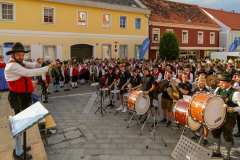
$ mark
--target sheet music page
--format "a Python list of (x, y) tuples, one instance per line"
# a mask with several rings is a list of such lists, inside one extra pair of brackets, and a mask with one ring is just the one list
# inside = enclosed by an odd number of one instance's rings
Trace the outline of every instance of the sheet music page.
[(18, 114), (9, 118), (11, 127), (12, 135), (15, 136), (23, 131), (37, 122), (41, 119), (45, 117), (49, 112), (40, 102), (37, 102)]

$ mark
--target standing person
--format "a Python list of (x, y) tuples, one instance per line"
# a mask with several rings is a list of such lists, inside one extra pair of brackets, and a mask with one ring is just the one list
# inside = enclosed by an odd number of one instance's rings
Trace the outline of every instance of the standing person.
[(57, 64), (55, 64), (52, 69), (51, 71), (51, 75), (53, 80), (54, 90), (55, 94), (57, 92), (59, 92), (60, 82), (60, 74)]
[(78, 69), (76, 64), (73, 64), (72, 75), (72, 88), (78, 88)]
[(121, 64), (120, 67), (120, 72), (121, 70), (120, 74), (118, 86), (118, 88), (120, 91), (120, 97), (121, 105), (115, 110), (119, 111), (126, 112), (127, 110), (126, 106), (123, 105), (123, 95), (127, 92), (126, 88), (130, 80), (130, 76), (131, 76), (128, 70), (127, 71), (124, 64)]
[[(235, 89), (239, 91), (240, 91), (240, 71), (239, 71), (235, 73), (235, 75), (234, 82), (235, 80), (233, 87)], [(233, 135), (236, 137), (240, 137), (240, 114), (238, 114), (237, 117), (237, 124), (238, 132), (235, 134)]]
[[(48, 86), (47, 77), (47, 73), (45, 73), (40, 76), (38, 76), (38, 83), (41, 87), (41, 98), (43, 102), (44, 103), (48, 103), (48, 92), (47, 94)], [(43, 62), (43, 59), (38, 59), (38, 63), (42, 65), (40, 66), (43, 67), (47, 66), (47, 64)]]
[(185, 73), (185, 71), (182, 75), (182, 79), (181, 77), (182, 81), (178, 84), (178, 88), (180, 92), (180, 97), (183, 98), (183, 95), (187, 95), (190, 96), (191, 94), (192, 89), (192, 85), (189, 81), (189, 73)]
[[(32, 96), (33, 88), (32, 77), (35, 76), (39, 76), (47, 72), (48, 72), (49, 66), (44, 67), (36, 69), (28, 69), (31, 68), (35, 68), (36, 64), (34, 63), (27, 62), (23, 61), (24, 59), (24, 54), (30, 52), (25, 50), (22, 44), (18, 42), (14, 44), (11, 51), (7, 52), (6, 54), (11, 56), (11, 57), (5, 68), (5, 76), (8, 83), (9, 89), (9, 94), (8, 98), (10, 105), (14, 110), (15, 114), (17, 114), (31, 105), (32, 101)], [(16, 141), (15, 148), (13, 154), (15, 158), (23, 160), (24, 158), (24, 153), (22, 141), (22, 134), (20, 134), (15, 137), (15, 143)], [(27, 154), (27, 159), (31, 158), (31, 155)], [(27, 147), (26, 150), (30, 150), (30, 147)]]
[(64, 70), (64, 91), (70, 91), (70, 68), (69, 64), (66, 63), (68, 62), (65, 62), (63, 70)]
[(60, 62), (60, 60), (56, 61), (58, 62), (58, 68), (60, 75), (60, 79), (59, 84), (60, 82), (60, 88), (64, 88), (64, 75), (63, 64), (64, 63)]
[(173, 102), (173, 100), (174, 100), (172, 96), (172, 93), (170, 93), (170, 90), (172, 90), (171, 81), (172, 83), (172, 73), (173, 75), (172, 71), (168, 70), (165, 71), (164, 90), (162, 92), (162, 100), (161, 105), (163, 112), (163, 119), (159, 122), (164, 123), (166, 123), (167, 126), (170, 126), (172, 122), (171, 123), (172, 119)]
[(233, 95), (235, 91), (235, 90), (232, 86), (232, 78), (230, 74), (228, 73), (224, 73), (219, 76), (220, 84), (219, 82), (219, 87), (216, 89), (215, 94), (221, 96), (225, 102), (225, 103), (227, 106), (227, 110), (226, 119), (223, 125), (219, 128), (212, 131), (212, 134), (214, 138), (217, 143), (217, 147), (215, 151), (213, 152), (212, 156), (215, 157), (222, 157), (222, 155), (220, 151), (221, 143), (221, 135), (223, 134), (224, 139), (226, 142), (227, 153), (227, 157), (225, 157), (225, 160), (229, 160), (231, 159), (230, 157), (231, 149), (233, 145), (234, 141), (233, 136), (233, 130), (236, 123), (236, 119), (237, 113), (233, 112), (233, 108), (237, 106), (236, 105), (232, 100)]

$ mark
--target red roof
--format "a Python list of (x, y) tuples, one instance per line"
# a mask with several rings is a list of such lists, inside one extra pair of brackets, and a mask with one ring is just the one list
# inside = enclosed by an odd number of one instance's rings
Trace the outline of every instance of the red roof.
[(222, 10), (211, 9), (207, 8), (202, 8), (209, 13), (217, 19), (233, 30), (240, 30), (240, 15), (239, 13), (229, 12)]
[(179, 24), (196, 25), (201, 26), (214, 27), (219, 28), (219, 27), (208, 15), (203, 12), (199, 6), (191, 4), (188, 4), (170, 1), (164, 0), (141, 0), (141, 2), (151, 10), (151, 18), (150, 16), (151, 21), (157, 22), (172, 23)]

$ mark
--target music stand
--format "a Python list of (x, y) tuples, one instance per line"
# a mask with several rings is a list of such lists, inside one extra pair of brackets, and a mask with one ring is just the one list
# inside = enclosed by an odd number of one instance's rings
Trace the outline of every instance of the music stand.
[(26, 109), (17, 114), (17, 115), (9, 117), (10, 127), (11, 132), (13, 137), (17, 136), (18, 134), (23, 133), (23, 142), (24, 156), (24, 160), (28, 160), (26, 158), (26, 147), (27, 143), (26, 134), (26, 130), (30, 128), (39, 121), (49, 114), (49, 112), (40, 102), (36, 102), (36, 103), (32, 105)]
[(99, 110), (101, 114), (101, 116), (103, 116), (105, 111), (106, 111), (104, 107), (103, 106), (103, 89), (101, 86), (99, 90), (100, 92), (100, 104), (95, 112), (95, 115)]

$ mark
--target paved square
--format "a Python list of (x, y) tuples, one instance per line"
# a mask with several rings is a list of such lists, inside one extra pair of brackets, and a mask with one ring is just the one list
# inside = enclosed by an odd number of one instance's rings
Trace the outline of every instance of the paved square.
[[(102, 118), (100, 113), (94, 114), (94, 113), (98, 106), (94, 103), (96, 96), (93, 89), (87, 86), (82, 86), (79, 89), (68, 92), (62, 92), (57, 94), (51, 95), (50, 102), (46, 105), (53, 115), (56, 121), (58, 129), (58, 133), (49, 138), (50, 145), (46, 146), (46, 149), (48, 154), (49, 160), (169, 160), (171, 159), (170, 155), (177, 143), (181, 134), (182, 130), (174, 126), (169, 128), (165, 127), (165, 125), (160, 125), (157, 129), (155, 139), (150, 131), (151, 125), (147, 125), (142, 136), (140, 136), (140, 127), (133, 121), (130, 128), (126, 128), (127, 124), (127, 120), (131, 117), (126, 113), (115, 114), (114, 110), (111, 110), (111, 113), (106, 113)], [(234, 148), (234, 151), (239, 155), (239, 148)], [(235, 146), (240, 146), (239, 139), (236, 142)], [(191, 137), (192, 133), (187, 131), (187, 135)], [(60, 133), (66, 133), (63, 135), (57, 135)], [(64, 136), (64, 141), (62, 136)]]

